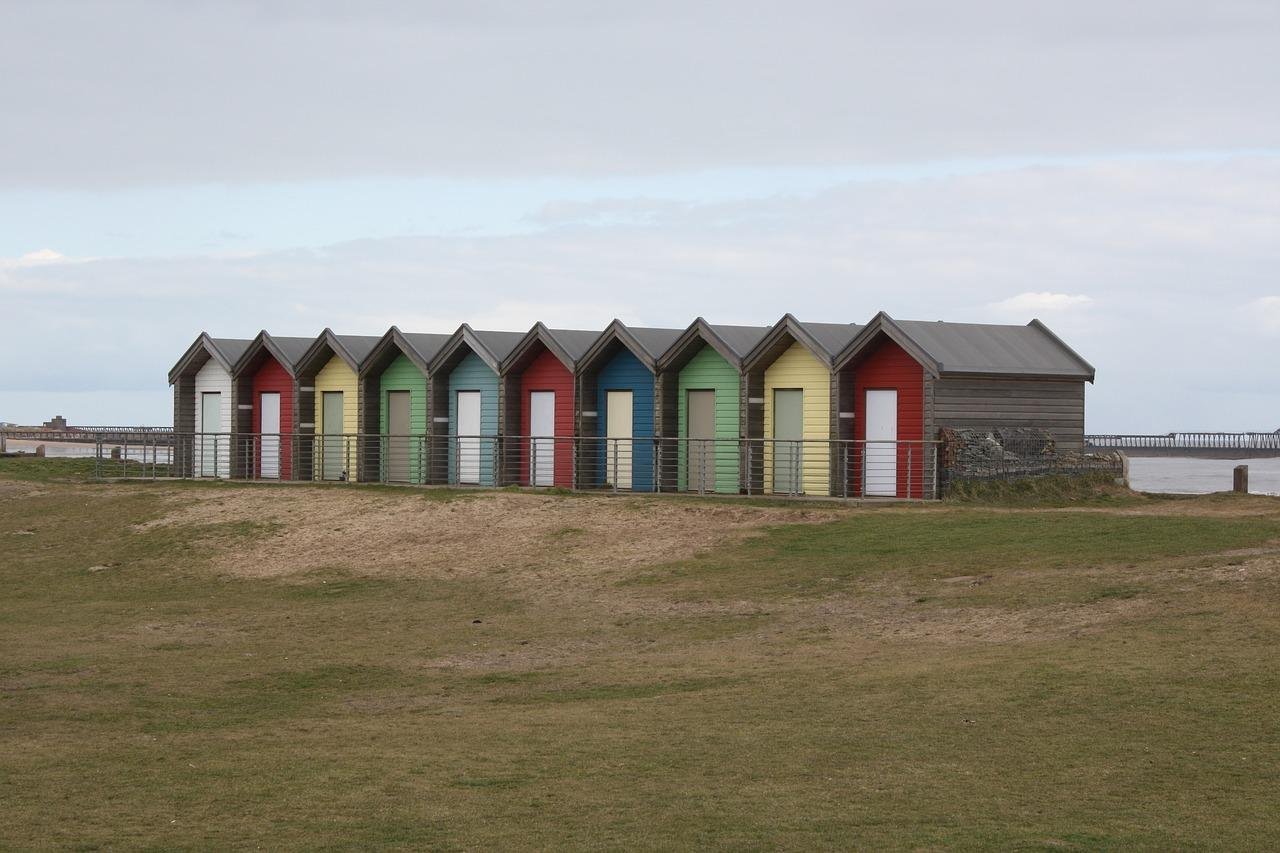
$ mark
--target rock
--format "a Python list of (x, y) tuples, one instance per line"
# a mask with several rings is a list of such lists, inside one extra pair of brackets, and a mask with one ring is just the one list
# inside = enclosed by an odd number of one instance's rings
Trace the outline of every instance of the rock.
[(109, 570), (112, 566), (104, 565), (95, 565), (89, 567), (88, 571), (92, 573), (100, 572)]

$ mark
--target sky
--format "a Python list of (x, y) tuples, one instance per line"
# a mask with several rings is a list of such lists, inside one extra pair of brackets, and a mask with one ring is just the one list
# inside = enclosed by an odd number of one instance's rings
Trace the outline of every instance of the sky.
[(0, 2), (0, 421), (169, 425), (173, 413), (166, 373), (198, 333), (249, 338), (264, 328), (276, 334), (451, 332), (460, 325), (526, 331), (537, 319), (557, 327), (601, 328), (615, 317), (633, 324), (684, 328), (697, 315), (718, 323), (771, 324), (787, 311), (806, 321), (864, 322), (881, 309), (898, 318), (1049, 325), (1098, 369), (1087, 395), (1087, 431), (1277, 430), (1280, 414), (1280, 3), (1253, 0), (1030, 3), (1021, 0), (838, 2), (368, 2)]

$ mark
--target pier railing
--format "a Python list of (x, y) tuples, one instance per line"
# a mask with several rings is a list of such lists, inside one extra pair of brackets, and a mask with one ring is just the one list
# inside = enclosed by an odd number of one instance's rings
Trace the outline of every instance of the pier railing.
[(1086, 447), (1107, 450), (1173, 450), (1280, 451), (1280, 432), (1263, 433), (1259, 432), (1230, 433), (1224, 432), (1174, 432), (1165, 434), (1107, 434), (1087, 435), (1085, 439)]
[(583, 491), (644, 492), (928, 500), (938, 498), (938, 441), (859, 441), (849, 440), (455, 435), (172, 433), (133, 434), (125, 442), (99, 441), (95, 471), (102, 478), (124, 477), (325, 482), (365, 482), (478, 487), (550, 487)]

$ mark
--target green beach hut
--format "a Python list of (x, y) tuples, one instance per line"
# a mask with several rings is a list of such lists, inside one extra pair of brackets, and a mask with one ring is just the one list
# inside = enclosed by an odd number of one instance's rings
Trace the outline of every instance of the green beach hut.
[(744, 436), (746, 399), (740, 372), (744, 356), (769, 332), (771, 327), (712, 325), (700, 317), (693, 322), (659, 358), (662, 463), (662, 489), (737, 494), (741, 487), (741, 440)]

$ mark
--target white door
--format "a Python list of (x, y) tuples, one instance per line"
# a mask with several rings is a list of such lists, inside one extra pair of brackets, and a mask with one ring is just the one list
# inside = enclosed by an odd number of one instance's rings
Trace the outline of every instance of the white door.
[(480, 484), (481, 469), (481, 391), (457, 391), (457, 424), (458, 448), (457, 477), (459, 483)]
[(607, 417), (605, 450), (606, 456), (606, 482), (620, 489), (630, 489), (632, 485), (633, 391), (608, 391), (606, 398)]
[(260, 454), (260, 477), (273, 479), (279, 477), (280, 429), (280, 394), (276, 392), (263, 392), (260, 396)]
[(897, 496), (897, 446), (893, 442), (897, 442), (897, 390), (867, 390), (864, 415), (866, 427), (865, 434), (867, 442), (865, 454), (864, 494), (880, 496)]
[(803, 494), (805, 475), (803, 468), (804, 408), (804, 389), (787, 389), (779, 388), (774, 390), (773, 423), (773, 491), (780, 494)]
[(204, 392), (201, 396), (201, 418), (200, 431), (202, 435), (200, 452), (199, 471), (200, 476), (216, 477), (218, 473), (218, 464), (219, 455), (229, 453), (228, 438), (217, 434), (222, 433), (221, 416), (221, 394), (217, 392)]
[(532, 391), (530, 395), (531, 472), (530, 477), (534, 486), (549, 486), (554, 484), (555, 441), (553, 437), (555, 433), (555, 391)]

